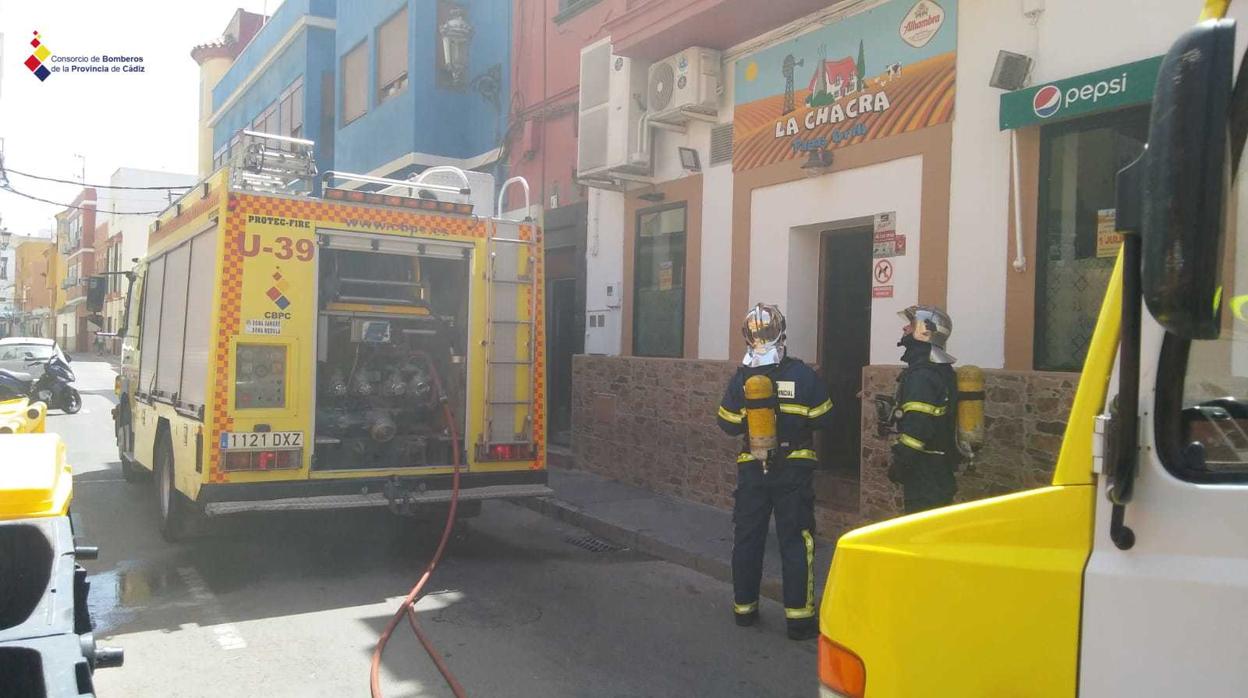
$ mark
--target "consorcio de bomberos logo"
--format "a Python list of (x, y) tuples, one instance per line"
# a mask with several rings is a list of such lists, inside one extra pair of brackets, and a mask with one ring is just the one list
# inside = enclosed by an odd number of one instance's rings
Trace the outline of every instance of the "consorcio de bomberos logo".
[(51, 51), (42, 42), (39, 32), (37, 30), (33, 32), (34, 36), (30, 42), (33, 49), (32, 53), (23, 64), (41, 81), (44, 81), (52, 73), (44, 63), (51, 57)]
[(1036, 115), (1041, 118), (1047, 118), (1053, 115), (1060, 109), (1062, 102), (1062, 94), (1060, 89), (1054, 85), (1047, 85), (1037, 90), (1033, 97), (1033, 110)]
[(100, 54), (86, 55), (70, 55), (54, 54), (43, 41), (41, 34), (36, 29), (30, 42), (32, 52), (23, 64), (41, 81), (45, 81), (52, 73), (88, 74), (111, 73), (145, 73), (144, 57), (135, 56)]

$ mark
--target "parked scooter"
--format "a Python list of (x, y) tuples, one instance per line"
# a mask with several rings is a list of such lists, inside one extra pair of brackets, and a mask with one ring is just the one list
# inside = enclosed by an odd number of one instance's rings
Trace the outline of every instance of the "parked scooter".
[[(51, 409), (60, 409), (67, 414), (75, 414), (81, 409), (82, 403), (80, 393), (69, 384), (76, 380), (76, 376), (64, 358), (58, 353), (53, 353), (44, 366), (44, 372), (36, 379), (29, 374), (0, 370), (0, 401), (24, 397), (29, 397), (31, 401), (43, 402)], [(29, 365), (38, 365), (37, 361)]]

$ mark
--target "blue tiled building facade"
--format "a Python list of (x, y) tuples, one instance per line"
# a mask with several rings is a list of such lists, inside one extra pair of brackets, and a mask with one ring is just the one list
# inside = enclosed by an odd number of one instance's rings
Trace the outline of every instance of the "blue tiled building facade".
[[(240, 130), (249, 129), (314, 140), (318, 170), (333, 170), (400, 178), (429, 166), (447, 164), (493, 172), (506, 123), (512, 11), (511, 0), (371, 0), (365, 3), (334, 0), (286, 0), (234, 61), (212, 91), (212, 136), (215, 167), (228, 158)], [(454, 76), (447, 62), (441, 28), (454, 17), (459, 27), (470, 26), (466, 68)]]

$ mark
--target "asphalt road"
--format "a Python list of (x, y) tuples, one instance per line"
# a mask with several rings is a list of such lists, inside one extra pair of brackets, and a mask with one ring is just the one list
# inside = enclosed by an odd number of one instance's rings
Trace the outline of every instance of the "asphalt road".
[[(74, 362), (85, 404), (79, 415), (52, 414), (48, 427), (64, 436), (75, 471), (74, 518), (81, 541), (101, 546), (100, 560), (86, 563), (92, 576), (91, 607), (102, 642), (126, 650), (125, 666), (95, 673), (98, 696), (367, 696), (369, 660), (379, 632), (424, 567), (440, 532), (440, 525), (418, 524), (380, 512), (335, 512), (244, 516), (214, 521), (205, 536), (184, 544), (166, 544), (155, 531), (155, 497), (150, 483), (131, 485), (122, 480), (111, 428), (112, 372), (107, 363)], [(731, 622), (731, 587), (693, 571), (626, 550), (594, 552), (572, 543), (588, 534), (508, 502), (488, 502), (463, 538), (454, 541), (418, 607), (420, 621), (471, 696), (812, 696), (817, 692), (815, 644), (788, 641), (780, 605), (764, 599), (762, 624), (741, 630)], [(398, 629), (383, 662), (383, 684), (387, 696), (445, 696), (451, 694), (405, 624)]]

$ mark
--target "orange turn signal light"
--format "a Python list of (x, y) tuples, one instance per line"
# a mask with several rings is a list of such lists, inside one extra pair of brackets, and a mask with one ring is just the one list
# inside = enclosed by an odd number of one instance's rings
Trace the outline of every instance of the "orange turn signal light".
[(819, 676), (822, 683), (845, 698), (863, 698), (865, 693), (866, 675), (865, 665), (857, 655), (821, 634), (819, 638), (818, 652), (819, 660)]

